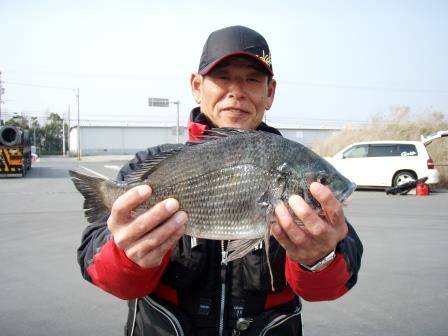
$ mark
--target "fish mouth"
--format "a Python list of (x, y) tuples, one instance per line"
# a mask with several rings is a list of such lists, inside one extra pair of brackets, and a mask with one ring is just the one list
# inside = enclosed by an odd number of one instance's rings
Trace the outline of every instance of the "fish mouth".
[(336, 193), (335, 192), (335, 196), (341, 203), (345, 201), (353, 192), (356, 188), (357, 186), (355, 183), (351, 182), (350, 182), (347, 187), (347, 188)]

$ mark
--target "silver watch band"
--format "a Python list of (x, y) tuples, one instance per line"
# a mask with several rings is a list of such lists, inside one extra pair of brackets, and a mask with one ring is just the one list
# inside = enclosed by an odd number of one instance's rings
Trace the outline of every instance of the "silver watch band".
[(335, 250), (333, 250), (327, 255), (318, 261), (313, 265), (309, 266), (302, 264), (300, 265), (303, 267), (308, 270), (312, 272), (315, 272), (319, 270), (323, 267), (331, 262), (335, 259), (336, 255)]

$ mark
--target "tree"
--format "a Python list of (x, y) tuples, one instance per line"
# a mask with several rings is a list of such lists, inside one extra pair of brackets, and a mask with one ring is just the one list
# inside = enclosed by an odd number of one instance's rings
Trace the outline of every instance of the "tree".
[(62, 151), (62, 125), (63, 121), (61, 117), (56, 113), (50, 113), (47, 119), (47, 123), (42, 127), (43, 139), (43, 148), (41, 148), (42, 154), (60, 154)]
[[(42, 127), (39, 123), (37, 117), (31, 117), (29, 121), (25, 116), (16, 115), (5, 122), (6, 125), (15, 126), (30, 130), (31, 142), (37, 148), (39, 155), (57, 155), (62, 153), (62, 131), (63, 119), (56, 113), (50, 113), (47, 119), (47, 121)], [(65, 122), (64, 124), (66, 140), (66, 151), (68, 146), (68, 126)]]
[(21, 127), (19, 128), (27, 129), (29, 128), (28, 119), (22, 115), (16, 114), (14, 116), (9, 119), (5, 121), (5, 125), (12, 126)]

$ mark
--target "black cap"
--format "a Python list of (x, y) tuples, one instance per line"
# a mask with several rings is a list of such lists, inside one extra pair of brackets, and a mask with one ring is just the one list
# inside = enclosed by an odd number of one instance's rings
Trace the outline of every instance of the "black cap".
[(205, 75), (211, 71), (213, 67), (225, 58), (236, 55), (246, 55), (256, 60), (261, 64), (268, 74), (273, 75), (271, 56), (268, 44), (262, 35), (252, 29), (242, 26), (231, 26), (212, 32), (209, 36), (204, 46), (200, 61), (198, 73)]

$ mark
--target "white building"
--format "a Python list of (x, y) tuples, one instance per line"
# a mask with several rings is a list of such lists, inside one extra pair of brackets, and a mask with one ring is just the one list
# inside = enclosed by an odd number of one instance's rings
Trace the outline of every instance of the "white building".
[[(128, 155), (147, 148), (165, 143), (177, 143), (177, 127), (164, 124), (154, 125), (135, 126), (81, 125), (80, 142), (81, 156), (98, 155)], [(316, 127), (298, 127), (277, 125), (273, 125), (287, 138), (311, 147), (316, 141), (321, 140), (333, 133), (340, 130), (340, 127), (332, 126), (324, 127), (320, 126)], [(75, 126), (70, 129), (69, 156), (76, 156), (78, 152), (78, 128)], [(179, 126), (179, 142), (184, 143), (187, 139), (186, 126)]]

